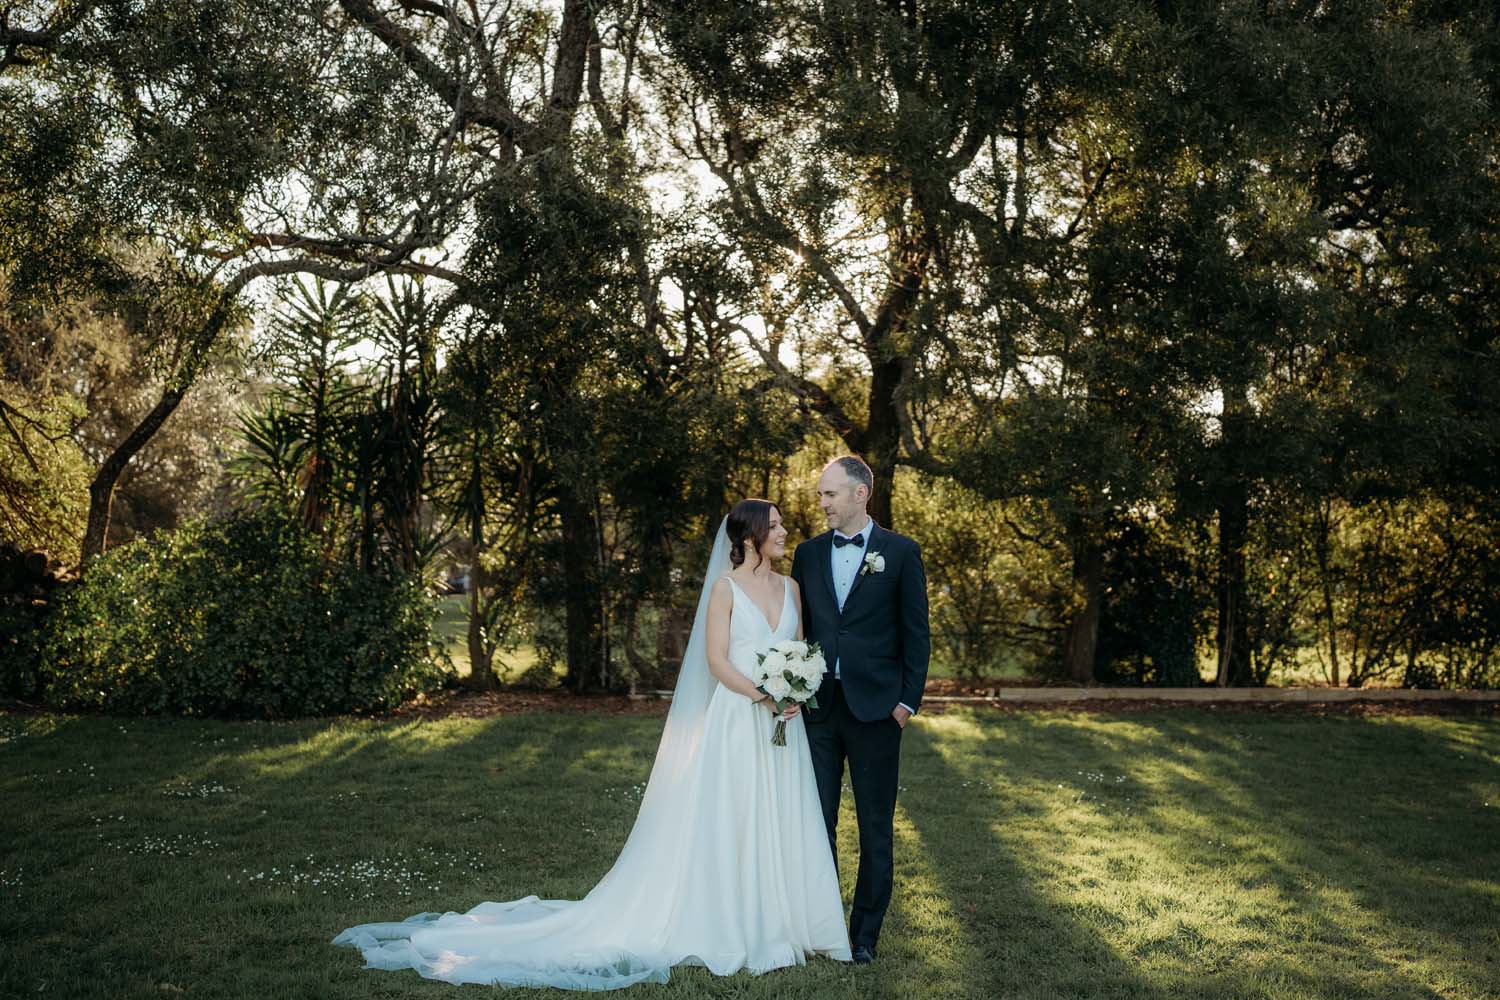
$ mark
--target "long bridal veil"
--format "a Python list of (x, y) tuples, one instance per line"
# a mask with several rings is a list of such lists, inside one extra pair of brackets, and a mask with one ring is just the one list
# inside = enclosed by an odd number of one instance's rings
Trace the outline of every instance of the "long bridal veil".
[(718, 527), (700, 592), (693, 625), (678, 674), (662, 736), (637, 818), (615, 868), (626, 862), (633, 848), (639, 849), (650, 843), (652, 849), (683, 828), (679, 818), (690, 807), (694, 788), (682, 780), (698, 757), (707, 707), (718, 682), (709, 670), (706, 647), (706, 618), (713, 585), (731, 566), (726, 517)]
[(713, 583), (730, 568), (727, 528), (721, 520), (709, 558), (693, 624), (661, 738), (635, 823), (613, 867), (581, 901), (543, 900), (534, 895), (508, 902), (483, 902), (466, 913), (421, 913), (400, 922), (362, 924), (341, 932), (332, 943), (360, 948), (368, 968), (414, 969), (424, 977), (457, 983), (548, 986), (589, 990), (616, 989), (645, 981), (666, 982), (670, 966), (689, 957), (673, 953), (662, 932), (670, 925), (678, 896), (688, 890), (681, 861), (698, 826), (695, 814), (709, 773), (700, 767), (705, 716), (717, 682), (709, 670), (706, 651), (706, 616)]

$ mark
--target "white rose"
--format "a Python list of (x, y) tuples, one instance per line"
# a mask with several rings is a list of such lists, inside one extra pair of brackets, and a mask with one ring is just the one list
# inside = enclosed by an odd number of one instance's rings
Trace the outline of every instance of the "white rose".
[(767, 693), (771, 695), (775, 700), (780, 701), (786, 698), (791, 691), (790, 685), (782, 675), (778, 674), (768, 678), (763, 686)]
[(795, 668), (798, 676), (811, 687), (816, 684), (824, 671), (822, 662), (804, 661)]
[(807, 657), (809, 650), (808, 644), (804, 641), (796, 640), (790, 640), (782, 644), (789, 657), (794, 656), (800, 659)]
[(875, 572), (884, 572), (886, 565), (883, 555), (877, 554), (873, 562)]
[(773, 648), (771, 652), (766, 654), (760, 665), (765, 673), (778, 675), (787, 666), (787, 659), (785, 655)]

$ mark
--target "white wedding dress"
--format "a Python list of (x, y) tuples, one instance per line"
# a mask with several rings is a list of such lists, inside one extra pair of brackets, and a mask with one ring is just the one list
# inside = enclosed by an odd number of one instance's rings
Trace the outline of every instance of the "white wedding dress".
[[(343, 930), (332, 942), (359, 948), (368, 968), (415, 970), (424, 977), (452, 982), (606, 990), (646, 981), (665, 982), (673, 965), (702, 965), (719, 975), (804, 964), (813, 954), (847, 962), (851, 957), (836, 872), (819, 805), (803, 719), (789, 720), (784, 748), (771, 745), (772, 713), (717, 683), (707, 671), (703, 623), (712, 584), (727, 566), (727, 541), (721, 524), (664, 733), (635, 824), (617, 861), (582, 901), (525, 899), (481, 903), (465, 913), (420, 913), (401, 922), (363, 924)], [(787, 588), (775, 630), (757, 605), (732, 582), (729, 660), (748, 676), (769, 643), (795, 636), (799, 609)]]

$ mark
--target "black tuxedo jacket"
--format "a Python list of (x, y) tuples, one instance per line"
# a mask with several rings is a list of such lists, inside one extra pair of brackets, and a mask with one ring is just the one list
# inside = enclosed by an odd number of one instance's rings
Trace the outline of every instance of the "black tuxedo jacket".
[(879, 553), (885, 560), (884, 572), (858, 572), (840, 613), (832, 575), (832, 530), (796, 546), (791, 574), (800, 587), (805, 637), (818, 643), (828, 666), (818, 693), (819, 709), (805, 709), (812, 722), (825, 718), (831, 699), (824, 696), (837, 661), (845, 700), (856, 718), (869, 723), (888, 717), (900, 702), (917, 711), (923, 695), (930, 653), (926, 576), (917, 542), (873, 524), (865, 553)]

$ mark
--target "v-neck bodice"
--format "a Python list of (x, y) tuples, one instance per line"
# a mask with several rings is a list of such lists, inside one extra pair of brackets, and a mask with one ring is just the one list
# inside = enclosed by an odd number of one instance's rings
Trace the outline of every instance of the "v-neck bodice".
[(768, 630), (773, 634), (777, 633), (784, 622), (790, 597), (790, 586), (788, 578), (783, 577), (783, 599), (781, 603), (776, 625), (772, 626), (768, 617), (755, 600), (730, 576), (726, 574), (726, 577), (734, 588), (759, 614), (762, 622), (766, 624)]
[(733, 600), (730, 623), (729, 646), (729, 659), (743, 673), (750, 677), (757, 664), (756, 654), (765, 651), (772, 643), (795, 636), (798, 612), (791, 598), (790, 581), (783, 577), (783, 597), (779, 616), (774, 629), (763, 610), (738, 583), (726, 574), (732, 588)]

